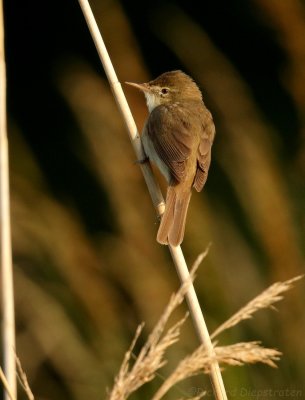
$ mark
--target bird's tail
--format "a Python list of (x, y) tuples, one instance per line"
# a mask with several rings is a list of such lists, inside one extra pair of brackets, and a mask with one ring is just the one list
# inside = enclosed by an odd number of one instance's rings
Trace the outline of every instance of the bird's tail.
[(178, 185), (176, 186), (169, 186), (167, 190), (166, 203), (165, 210), (161, 220), (160, 226), (157, 235), (157, 241), (162, 244), (169, 244), (173, 246), (177, 246), (181, 244), (183, 240), (185, 228), (186, 217), (191, 195), (191, 189), (186, 189), (181, 187)]

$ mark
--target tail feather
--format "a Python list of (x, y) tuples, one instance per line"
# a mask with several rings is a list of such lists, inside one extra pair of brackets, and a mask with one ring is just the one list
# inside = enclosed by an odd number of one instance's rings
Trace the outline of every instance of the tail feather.
[(174, 214), (176, 199), (176, 193), (173, 187), (169, 187), (167, 191), (166, 200), (166, 204), (164, 213), (163, 213), (161, 221), (157, 235), (157, 241), (161, 244), (168, 244), (168, 234), (172, 225), (174, 218)]
[(174, 213), (174, 218), (173, 223), (169, 232), (168, 239), (169, 243), (174, 246), (177, 246), (181, 244), (183, 240), (185, 230), (186, 218), (189, 204), (191, 195), (191, 191), (186, 192), (178, 192), (176, 197), (176, 201)]
[(173, 186), (170, 186), (167, 191), (165, 212), (164, 213), (160, 225), (157, 236), (157, 241), (162, 244), (169, 244), (173, 246), (177, 246), (181, 244), (183, 240), (185, 228), (186, 217), (191, 195), (191, 190), (181, 190), (181, 188)]

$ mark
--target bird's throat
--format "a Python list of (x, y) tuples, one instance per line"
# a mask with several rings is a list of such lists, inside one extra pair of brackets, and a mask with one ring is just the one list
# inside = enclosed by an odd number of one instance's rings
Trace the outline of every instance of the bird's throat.
[(153, 110), (155, 108), (161, 104), (160, 98), (154, 94), (150, 92), (144, 92), (149, 113), (151, 113)]

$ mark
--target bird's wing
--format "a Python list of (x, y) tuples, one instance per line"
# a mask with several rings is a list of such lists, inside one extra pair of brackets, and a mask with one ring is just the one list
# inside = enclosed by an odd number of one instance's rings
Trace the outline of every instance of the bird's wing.
[(208, 176), (208, 172), (211, 160), (211, 149), (215, 135), (215, 128), (212, 117), (210, 112), (205, 108), (205, 112), (201, 114), (201, 125), (202, 125), (200, 141), (197, 154), (197, 169), (193, 185), (196, 191), (200, 192), (202, 189), (206, 181)]
[(189, 116), (182, 107), (171, 105), (160, 105), (153, 110), (150, 115), (146, 125), (147, 133), (153, 144), (155, 151), (168, 168), (169, 168), (171, 177), (178, 183), (182, 181), (186, 174), (186, 163), (194, 146), (196, 138), (192, 132), (190, 120)]

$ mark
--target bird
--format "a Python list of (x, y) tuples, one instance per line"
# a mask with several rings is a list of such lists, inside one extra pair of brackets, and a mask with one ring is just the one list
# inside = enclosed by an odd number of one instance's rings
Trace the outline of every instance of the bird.
[(141, 138), (145, 154), (159, 169), (167, 181), (167, 187), (165, 207), (157, 234), (157, 242), (165, 245), (178, 246), (183, 242), (187, 213), (193, 187), (198, 193), (202, 190), (206, 182), (211, 161), (211, 150), (215, 135), (215, 127), (211, 113), (204, 104), (201, 91), (193, 79), (185, 73), (178, 70), (163, 73), (155, 79), (145, 83), (125, 82), (128, 84), (139, 89), (144, 93), (149, 113), (142, 132)]

